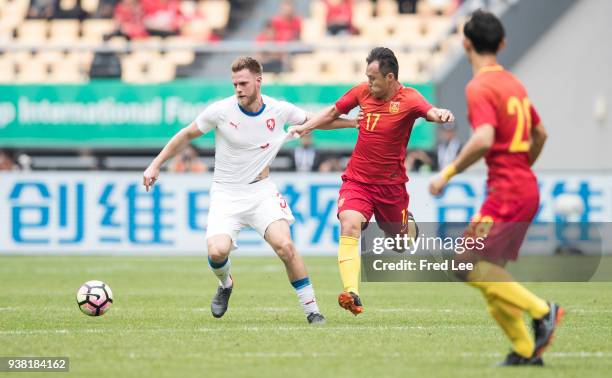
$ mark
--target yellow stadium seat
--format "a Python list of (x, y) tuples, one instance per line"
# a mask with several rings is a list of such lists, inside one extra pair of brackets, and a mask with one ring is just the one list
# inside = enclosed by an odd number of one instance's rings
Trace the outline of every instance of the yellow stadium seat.
[(420, 30), (419, 28), (421, 21), (419, 20), (419, 16), (413, 15), (402, 15), (398, 16), (396, 26), (396, 37), (403, 43), (412, 44), (418, 38), (420, 34)]
[(181, 29), (181, 34), (186, 37), (192, 40), (204, 41), (208, 40), (211, 34), (211, 30), (212, 26), (206, 21), (199, 20), (195, 20), (190, 22), (183, 25)]
[(131, 54), (125, 56), (121, 59), (122, 73), (122, 81), (130, 83), (141, 83), (145, 82), (144, 71), (145, 67), (145, 63), (139, 59), (131, 56)]
[(325, 37), (326, 33), (325, 21), (317, 20), (319, 19), (310, 18), (309, 19), (305, 19), (302, 23), (301, 40), (308, 43), (315, 43), (320, 42), (321, 38)]
[(82, 9), (89, 13), (95, 13), (98, 8), (99, 4), (99, 0), (81, 0), (81, 5)]
[(94, 54), (92, 51), (85, 50), (77, 51), (72, 51), (67, 54), (66, 60), (72, 62), (78, 66), (81, 72), (89, 72), (90, 67), (93, 60)]
[(321, 63), (321, 82), (354, 83), (357, 75), (357, 68), (353, 61), (350, 53), (341, 53), (330, 51), (318, 52), (318, 59)]
[(147, 74), (146, 76), (147, 82), (156, 82), (154, 83), (171, 81), (175, 78), (176, 68), (174, 64), (166, 60), (160, 59), (150, 61), (147, 67)]
[(199, 8), (204, 14), (205, 22), (211, 29), (220, 28), (225, 28), (228, 22), (229, 18), (230, 9), (230, 5), (229, 1), (225, 0), (207, 0), (200, 2)]
[(0, 83), (11, 83), (15, 81), (15, 72), (14, 63), (11, 59), (7, 59), (3, 57), (0, 57)]
[(77, 2), (77, 0), (60, 0), (59, 3), (61, 9), (64, 10), (71, 10), (76, 6)]
[(66, 59), (66, 55), (63, 52), (59, 51), (41, 51), (37, 53), (37, 59), (42, 62), (48, 64), (53, 64), (55, 63), (64, 61)]
[(86, 76), (76, 60), (67, 59), (63, 62), (59, 62), (55, 63), (50, 66), (51, 72), (47, 80), (52, 83), (78, 83), (86, 81), (87, 76)]
[(49, 40), (52, 42), (62, 44), (69, 44), (74, 42), (78, 40), (79, 34), (80, 24), (78, 20), (71, 20), (68, 19), (64, 20), (52, 20), (50, 23), (50, 36)]
[(393, 0), (377, 0), (377, 15), (378, 17), (382, 17), (397, 16), (398, 12), (398, 6), (397, 1)]
[(319, 22), (325, 23), (327, 13), (327, 9), (324, 1), (320, 0), (315, 0), (310, 2), (310, 15), (309, 19), (315, 20)]
[(362, 28), (366, 27), (366, 25), (372, 18), (373, 10), (373, 6), (371, 0), (359, 0), (354, 3), (353, 8), (353, 22), (354, 26), (361, 30)]
[(104, 35), (110, 33), (115, 29), (115, 25), (113, 20), (99, 19), (89, 19), (83, 21), (82, 26), (82, 41), (90, 43), (98, 43), (102, 41)]
[(18, 27), (22, 23), (26, 16), (29, 8), (30, 0), (3, 0), (4, 4), (0, 5), (0, 33), (6, 32), (8, 31), (12, 32), (12, 30)]
[(170, 62), (176, 65), (186, 65), (190, 64), (194, 61), (195, 55), (193, 51), (185, 49), (178, 49), (174, 50), (170, 50), (165, 53), (165, 59)]
[(22, 61), (17, 64), (17, 71), (16, 81), (22, 83), (43, 83), (47, 81), (48, 75), (48, 64), (45, 63), (37, 59), (30, 59)]
[(45, 20), (28, 20), (21, 24), (18, 28), (18, 33), (17, 39), (20, 43), (33, 44), (41, 44), (46, 42), (48, 31), (48, 22)]
[(318, 60), (316, 54), (296, 54), (292, 60), (292, 74), (286, 77), (288, 82), (295, 83), (309, 83), (318, 81), (321, 70), (321, 64)]

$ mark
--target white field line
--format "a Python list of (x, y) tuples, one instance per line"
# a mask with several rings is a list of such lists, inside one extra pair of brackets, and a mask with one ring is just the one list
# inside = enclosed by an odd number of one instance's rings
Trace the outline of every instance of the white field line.
[[(542, 355), (546, 358), (612, 358), (612, 351), (587, 352), (583, 351), (571, 351), (569, 352), (546, 352)], [(474, 358), (475, 357), (496, 358), (501, 357), (506, 355), (500, 352), (489, 352), (485, 353), (469, 352), (460, 353), (462, 357)]]

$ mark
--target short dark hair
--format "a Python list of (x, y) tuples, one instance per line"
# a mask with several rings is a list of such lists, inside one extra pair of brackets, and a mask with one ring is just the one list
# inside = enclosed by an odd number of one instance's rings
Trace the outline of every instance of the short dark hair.
[(236, 73), (244, 69), (248, 69), (252, 73), (258, 75), (262, 75), (263, 69), (261, 63), (257, 60), (251, 57), (246, 56), (242, 56), (235, 59), (232, 64), (231, 67), (232, 72)]
[(379, 65), (379, 69), (382, 75), (385, 76), (389, 73), (393, 73), (396, 80), (398, 79), (399, 65), (396, 57), (391, 49), (383, 47), (377, 47), (371, 50), (366, 60), (368, 65), (374, 61), (378, 61)]
[(496, 54), (498, 51), (501, 44), (505, 37), (505, 30), (500, 20), (492, 13), (479, 9), (472, 13), (468, 21), (464, 27), (464, 34), (466, 38), (470, 40), (477, 53), (482, 54)]

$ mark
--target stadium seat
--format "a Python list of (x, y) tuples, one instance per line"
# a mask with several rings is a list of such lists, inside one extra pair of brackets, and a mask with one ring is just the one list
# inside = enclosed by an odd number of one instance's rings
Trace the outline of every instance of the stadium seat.
[(5, 2), (0, 7), (0, 33), (11, 31), (19, 26), (23, 21), (26, 17), (30, 2), (30, 0), (2, 0)]
[(17, 63), (17, 70), (16, 81), (22, 83), (43, 83), (47, 81), (48, 75), (48, 66), (49, 65), (38, 59), (33, 58), (31, 59), (23, 60)]
[(325, 21), (313, 18), (309, 18), (302, 21), (301, 40), (307, 43), (318, 43), (326, 34), (325, 25)]
[(214, 29), (218, 28), (222, 29), (225, 28), (229, 20), (230, 6), (229, 1), (225, 0), (207, 0), (200, 2), (199, 9), (203, 12), (206, 24), (210, 29)]
[(90, 43), (98, 43), (102, 41), (104, 34), (107, 34), (113, 31), (115, 27), (113, 20), (99, 19), (89, 19), (83, 21), (82, 26), (82, 41)]
[(54, 20), (50, 21), (50, 36), (49, 41), (60, 44), (70, 44), (78, 40), (79, 36), (80, 22), (77, 20), (71, 20), (68, 19), (64, 20)]
[(39, 51), (36, 59), (43, 63), (48, 64), (55, 64), (55, 63), (64, 61), (66, 58), (66, 54), (60, 51)]
[(184, 24), (181, 28), (181, 34), (186, 37), (192, 40), (202, 41), (206, 41), (210, 38), (211, 34), (211, 26), (207, 22), (203, 22), (200, 20), (195, 20)]
[(81, 5), (82, 9), (88, 13), (92, 14), (95, 13), (99, 6), (99, 0), (81, 0)]
[(129, 54), (121, 59), (122, 75), (121, 79), (125, 82), (132, 83), (142, 83), (145, 81), (144, 74), (145, 63), (140, 60), (141, 59), (131, 57)]
[(0, 83), (10, 83), (15, 81), (15, 69), (13, 61), (3, 56), (0, 56)]
[(47, 80), (52, 83), (77, 83), (86, 81), (86, 76), (84, 72), (76, 59), (67, 59), (60, 62), (56, 62), (50, 65), (51, 72)]
[(284, 79), (290, 83), (301, 83), (318, 82), (319, 76), (321, 70), (320, 63), (317, 59), (316, 55), (312, 54), (297, 54), (293, 57), (291, 65), (293, 69), (290, 75), (287, 75)]
[(320, 0), (315, 0), (310, 2), (310, 16), (308, 19), (314, 20), (320, 22), (325, 23), (327, 12), (327, 8), (324, 1)]
[(416, 15), (400, 15), (397, 19), (396, 30), (395, 34), (403, 43), (414, 44), (418, 38), (420, 34), (420, 23), (421, 25), (420, 17)]
[(61, 10), (68, 11), (74, 9), (77, 4), (77, 0), (59, 0), (59, 5)]
[(176, 69), (175, 65), (171, 62), (163, 59), (156, 59), (149, 62), (147, 66), (146, 81), (149, 82), (165, 82), (173, 80), (175, 77)]
[(397, 16), (398, 12), (398, 5), (397, 1), (393, 0), (377, 0), (377, 17), (393, 17)]
[(45, 20), (27, 20), (21, 24), (18, 28), (17, 35), (17, 41), (21, 43), (30, 44), (38, 44), (43, 43), (47, 39), (48, 29), (48, 22)]
[(186, 49), (176, 49), (167, 51), (164, 55), (165, 60), (169, 61), (176, 65), (186, 65), (190, 64), (194, 61), (195, 57), (195, 53), (193, 51)]
[(78, 67), (80, 72), (88, 72), (90, 67), (93, 60), (94, 54), (92, 51), (86, 50), (82, 50), (78, 51), (73, 51), (69, 52), (66, 59), (71, 62), (74, 62)]
[(353, 22), (354, 26), (360, 30), (365, 27), (366, 24), (372, 19), (373, 11), (373, 3), (369, 0), (359, 0), (354, 3), (353, 8)]

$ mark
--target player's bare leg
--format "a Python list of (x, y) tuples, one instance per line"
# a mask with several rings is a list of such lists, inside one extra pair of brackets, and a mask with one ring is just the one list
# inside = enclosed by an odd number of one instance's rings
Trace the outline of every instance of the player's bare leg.
[(286, 220), (282, 219), (270, 224), (266, 230), (265, 235), (265, 239), (284, 263), (289, 280), (291, 284), (295, 289), (300, 303), (303, 309), (309, 323), (314, 324), (321, 324), (325, 322), (325, 318), (321, 314), (317, 304), (313, 287), (308, 276), (307, 270), (301, 256), (299, 255), (291, 238), (289, 225)]
[(211, 302), (211, 311), (214, 317), (219, 318), (223, 316), (227, 310), (233, 287), (233, 280), (230, 273), (230, 268), (231, 264), (229, 259), (229, 255), (232, 245), (232, 241), (231, 236), (224, 234), (215, 235), (207, 239), (208, 251), (208, 260), (211, 268), (219, 280), (219, 285), (216, 293)]
[(366, 220), (364, 216), (359, 212), (354, 210), (344, 210), (339, 214), (339, 218), (341, 226), (341, 233), (338, 254), (338, 263), (344, 290), (338, 297), (338, 302), (341, 307), (349, 311), (355, 315), (362, 313), (364, 309), (359, 296), (359, 290), (358, 286), (359, 282), (360, 266), (359, 241), (362, 225)]

